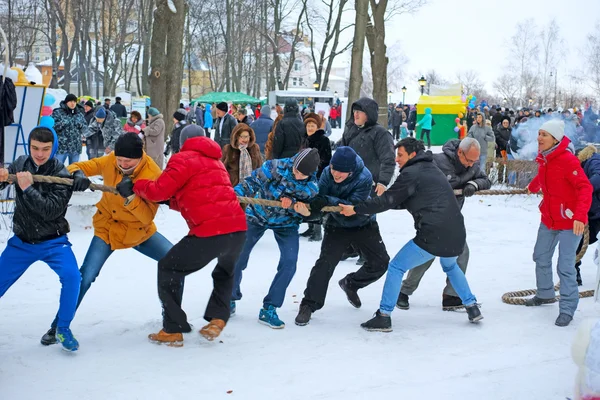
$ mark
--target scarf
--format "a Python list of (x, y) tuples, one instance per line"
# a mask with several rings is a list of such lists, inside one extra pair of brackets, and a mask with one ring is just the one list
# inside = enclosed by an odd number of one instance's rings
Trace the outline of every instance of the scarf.
[(251, 175), (252, 171), (252, 161), (249, 153), (247, 149), (247, 145), (240, 145), (239, 148), (240, 152), (239, 169), (239, 178), (240, 182), (244, 180), (247, 177)]

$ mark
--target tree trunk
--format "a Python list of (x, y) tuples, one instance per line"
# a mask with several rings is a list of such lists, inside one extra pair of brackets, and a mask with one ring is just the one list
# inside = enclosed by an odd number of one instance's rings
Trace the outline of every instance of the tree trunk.
[(348, 119), (352, 118), (351, 106), (359, 97), (363, 80), (362, 75), (362, 66), (364, 49), (364, 45), (366, 34), (366, 29), (368, 18), (368, 3), (363, 0), (355, 0), (355, 7), (356, 11), (355, 22), (355, 29), (352, 49), (351, 64), (349, 82), (348, 102), (347, 115)]
[(367, 41), (370, 51), (372, 72), (373, 88), (373, 99), (377, 102), (379, 109), (378, 123), (387, 128), (387, 73), (388, 57), (386, 56), (385, 33), (385, 12), (387, 5), (387, 0), (381, 0), (377, 3), (373, 0), (370, 1), (373, 19), (373, 24), (367, 28)]
[[(176, 110), (180, 100), (183, 66), (181, 62), (183, 54), (183, 45), (185, 22), (187, 11), (187, 7), (184, 0), (171, 0), (178, 12), (174, 13), (169, 9), (168, 0), (157, 0), (157, 8), (154, 15), (151, 44), (151, 55), (150, 95), (152, 100), (152, 105), (166, 115)], [(170, 132), (172, 128), (172, 120), (165, 117), (166, 132)]]

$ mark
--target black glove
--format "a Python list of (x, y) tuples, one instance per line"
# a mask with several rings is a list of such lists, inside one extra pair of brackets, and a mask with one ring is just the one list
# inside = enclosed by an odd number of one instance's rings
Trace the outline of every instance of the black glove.
[(318, 195), (313, 199), (309, 203), (311, 211), (320, 211), (323, 207), (327, 206), (328, 202), (327, 198), (324, 196)]
[(473, 184), (469, 183), (463, 188), (462, 193), (465, 197), (471, 197), (477, 190), (477, 189)]
[(119, 194), (124, 198), (126, 198), (134, 194), (133, 188), (134, 184), (129, 176), (124, 176), (122, 180), (119, 184), (117, 184), (116, 188)]
[(91, 181), (85, 175), (82, 170), (76, 170), (72, 175), (73, 183), (72, 187), (74, 192), (75, 191), (82, 192), (88, 189), (91, 183)]

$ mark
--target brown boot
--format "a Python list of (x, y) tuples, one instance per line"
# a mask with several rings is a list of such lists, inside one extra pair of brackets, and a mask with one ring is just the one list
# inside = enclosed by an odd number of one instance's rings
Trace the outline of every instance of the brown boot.
[(148, 337), (151, 342), (159, 344), (166, 344), (171, 347), (183, 347), (183, 337), (182, 333), (167, 333), (163, 331), (165, 330), (161, 330), (157, 333), (149, 334)]
[(218, 319), (213, 319), (198, 332), (209, 341), (212, 341), (219, 336), (226, 324), (224, 320)]

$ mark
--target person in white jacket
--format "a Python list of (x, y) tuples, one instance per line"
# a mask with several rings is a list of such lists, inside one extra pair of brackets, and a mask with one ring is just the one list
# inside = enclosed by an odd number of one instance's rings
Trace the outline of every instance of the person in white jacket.
[(476, 121), (470, 129), (467, 136), (476, 139), (479, 143), (481, 148), (480, 161), (480, 167), (484, 173), (486, 170), (486, 165), (488, 149), (488, 142), (495, 142), (495, 136), (493, 131), (491, 127), (486, 125), (485, 118), (483, 114), (478, 113), (476, 117)]

